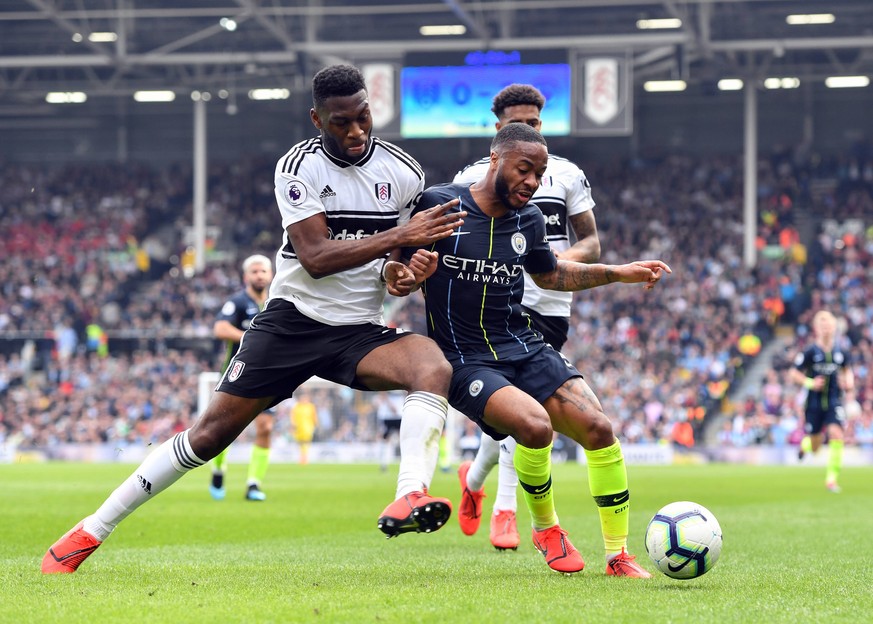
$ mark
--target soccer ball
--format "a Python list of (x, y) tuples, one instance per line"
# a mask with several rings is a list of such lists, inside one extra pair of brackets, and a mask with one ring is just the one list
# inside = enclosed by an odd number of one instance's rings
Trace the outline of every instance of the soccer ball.
[(711, 569), (718, 560), (722, 547), (722, 533), (719, 523), (711, 512), (701, 505), (687, 501), (670, 503), (658, 511), (648, 524), (645, 536), (645, 545), (647, 553), (659, 570), (668, 576), (677, 579), (689, 579), (701, 576)]

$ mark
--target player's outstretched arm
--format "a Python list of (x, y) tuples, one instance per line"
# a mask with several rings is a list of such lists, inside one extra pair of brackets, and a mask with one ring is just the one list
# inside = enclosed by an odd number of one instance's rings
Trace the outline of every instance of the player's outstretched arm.
[(288, 234), (298, 259), (309, 274), (316, 279), (354, 268), (381, 257), (398, 248), (407, 247), (425, 246), (447, 237), (462, 224), (467, 211), (448, 212), (459, 205), (458, 199), (418, 212), (406, 223), (369, 236), (338, 240), (331, 238), (324, 214), (317, 214), (288, 226)]
[(653, 288), (665, 273), (672, 273), (670, 267), (661, 261), (655, 260), (637, 261), (622, 265), (588, 264), (559, 260), (557, 266), (552, 272), (534, 274), (530, 275), (540, 288), (562, 291), (576, 291), (589, 289), (615, 282), (628, 283), (644, 283), (647, 290)]

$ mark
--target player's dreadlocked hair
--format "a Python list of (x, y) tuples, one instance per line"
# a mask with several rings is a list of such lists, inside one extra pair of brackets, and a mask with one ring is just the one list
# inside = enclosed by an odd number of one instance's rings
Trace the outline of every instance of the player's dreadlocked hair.
[(518, 105), (534, 105), (541, 111), (545, 104), (545, 98), (539, 90), (531, 85), (525, 84), (511, 84), (499, 92), (492, 100), (492, 111), (499, 119), (502, 115), (506, 108)]
[(492, 141), (491, 147), (491, 151), (500, 153), (505, 148), (519, 142), (534, 143), (539, 143), (547, 147), (546, 140), (538, 131), (526, 124), (518, 123), (512, 123), (504, 126), (499, 130)]
[(327, 98), (353, 95), (366, 88), (364, 77), (358, 68), (350, 65), (333, 65), (324, 68), (315, 74), (313, 81), (313, 101), (315, 109), (322, 109)]

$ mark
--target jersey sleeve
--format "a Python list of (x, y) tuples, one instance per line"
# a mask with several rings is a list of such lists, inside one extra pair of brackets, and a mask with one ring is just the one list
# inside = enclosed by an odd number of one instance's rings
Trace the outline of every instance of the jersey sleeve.
[(319, 198), (318, 191), (314, 189), (313, 184), (307, 179), (306, 170), (302, 167), (296, 175), (282, 172), (277, 165), (274, 182), (274, 190), (282, 219), (282, 229), (286, 228), (292, 224), (306, 219), (316, 214), (325, 212), (324, 206)]
[(476, 182), (483, 178), (487, 172), (487, 165), (480, 161), (478, 161), (466, 167), (457, 173), (452, 181), (455, 184), (471, 184)]
[(398, 224), (401, 225), (407, 222), (416, 211), (417, 206), (420, 204), (424, 188), (424, 178), (418, 178), (411, 185), (407, 198), (398, 216)]
[(545, 224), (541, 211), (537, 207), (532, 207), (531, 214), (531, 218), (533, 225), (533, 234), (532, 238), (534, 242), (530, 250), (525, 257), (524, 264), (524, 268), (527, 273), (532, 274), (547, 273), (553, 271), (557, 265), (557, 260), (546, 237)]
[(805, 373), (806, 368), (808, 360), (808, 352), (809, 351), (805, 350), (798, 353), (793, 360), (793, 364), (796, 369), (801, 371)]
[(593, 209), (596, 205), (593, 199), (590, 183), (583, 171), (574, 165), (571, 165), (566, 173), (567, 195), (566, 203), (568, 216), (573, 216)]
[(245, 312), (240, 307), (236, 301), (233, 298), (226, 301), (219, 312), (216, 317), (216, 322), (221, 321), (228, 321), (235, 327), (240, 328), (241, 324), (239, 318), (241, 312)]

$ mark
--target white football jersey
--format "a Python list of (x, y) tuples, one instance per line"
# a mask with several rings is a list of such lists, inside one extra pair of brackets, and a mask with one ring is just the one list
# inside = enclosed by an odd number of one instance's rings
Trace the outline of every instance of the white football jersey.
[[(555, 252), (563, 252), (571, 246), (569, 217), (592, 209), (596, 206), (591, 194), (591, 187), (583, 171), (567, 159), (550, 154), (547, 163), (547, 168), (540, 184), (531, 201), (539, 207), (545, 218), (547, 239)], [(569, 318), (571, 311), (572, 293), (540, 289), (525, 272), (525, 287), (522, 304), (545, 316), (560, 316)], [(486, 157), (468, 166), (456, 174), (453, 183), (473, 183), (484, 177), (490, 164), (490, 158)]]
[(360, 266), (318, 279), (312, 278), (300, 263), (287, 233), (288, 226), (319, 213), (325, 213), (330, 237), (336, 240), (361, 239), (389, 229), (408, 220), (424, 188), (424, 174), (418, 162), (397, 146), (373, 137), (363, 158), (353, 165), (324, 151), (320, 136), (296, 144), (278, 161), (275, 172), (275, 193), (282, 218), (283, 244), (276, 256), (276, 272), (270, 288), (270, 298), (282, 298), (294, 303), (300, 312), (320, 322), (331, 325), (359, 324), (367, 322), (383, 324), (383, 303), (386, 290), (379, 276), (385, 258), (379, 258)]

